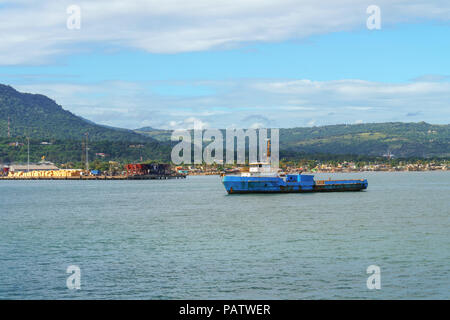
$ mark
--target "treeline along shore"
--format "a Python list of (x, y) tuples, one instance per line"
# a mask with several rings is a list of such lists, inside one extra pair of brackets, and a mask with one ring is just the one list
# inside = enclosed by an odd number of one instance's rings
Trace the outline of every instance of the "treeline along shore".
[[(147, 127), (133, 130), (100, 125), (76, 115), (64, 109), (53, 100), (43, 95), (19, 92), (10, 86), (0, 84), (0, 165), (22, 164), (30, 162), (48, 161), (53, 163), (59, 168), (85, 168), (85, 161), (89, 160), (89, 168), (95, 170), (120, 172), (126, 163), (170, 163), (171, 151), (176, 142), (171, 141), (172, 130), (166, 130)], [(322, 172), (378, 171), (414, 171), (447, 170), (450, 157), (450, 124), (431, 124), (424, 122), (387, 122), (380, 123), (345, 124), (291, 128), (279, 128), (279, 135), (281, 168), (287, 172), (294, 170)], [(182, 166), (181, 171), (186, 171), (192, 174), (245, 170), (242, 166), (215, 166)]]

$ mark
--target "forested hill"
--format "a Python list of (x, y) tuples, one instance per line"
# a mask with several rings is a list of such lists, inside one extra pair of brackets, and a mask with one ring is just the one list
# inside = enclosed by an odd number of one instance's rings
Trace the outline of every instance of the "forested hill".
[[(423, 122), (415, 123), (391, 122), (387, 123), (376, 123), (343, 125), (334, 125), (314, 127), (305, 127), (280, 129), (280, 157), (296, 157), (308, 154), (350, 155), (381, 156), (390, 152), (397, 157), (416, 157), (420, 158), (439, 157), (450, 157), (450, 125), (434, 125)], [(139, 128), (136, 132), (147, 135), (161, 141), (169, 141), (172, 132), (168, 130), (159, 130), (151, 128)]]
[(389, 122), (391, 123), (376, 123), (345, 125), (336, 125), (317, 127), (280, 129), (280, 150), (287, 152), (321, 153), (336, 154), (352, 154), (372, 156), (379, 156), (389, 152), (398, 157), (418, 157), (422, 158), (435, 157), (450, 157), (450, 125), (434, 125), (423, 122), (413, 123)]
[(11, 136), (15, 137), (28, 136), (36, 139), (49, 140), (53, 139), (66, 140), (81, 140), (86, 132), (88, 132), (90, 141), (119, 141), (138, 142), (153, 141), (153, 139), (139, 134), (131, 130), (121, 129), (102, 126), (77, 116), (64, 109), (54, 101), (44, 95), (36, 94), (22, 93), (9, 86), (0, 84), (0, 137), (7, 137), (8, 116), (10, 120), (10, 128)]
[[(30, 137), (34, 144), (39, 144), (43, 141), (48, 141), (53, 144), (36, 148), (36, 154), (47, 155), (47, 159), (54, 161), (64, 161), (79, 157), (80, 142), (88, 131), (90, 143), (90, 152), (107, 154), (105, 160), (125, 159), (134, 161), (138, 159), (158, 159), (169, 160), (172, 143), (170, 141), (171, 131), (156, 129), (149, 127), (138, 129), (134, 131), (99, 125), (75, 115), (64, 109), (45, 95), (21, 93), (9, 86), (0, 84), (0, 162), (19, 161), (23, 156), (23, 150), (7, 146), (13, 142), (24, 142), (26, 137)], [(390, 152), (399, 158), (428, 158), (433, 157), (450, 158), (450, 125), (434, 125), (423, 122), (413, 123), (389, 122), (391, 123), (376, 123), (280, 129), (280, 157), (285, 158), (295, 158), (318, 154), (325, 155), (350, 155), (378, 157)], [(7, 138), (8, 134), (8, 118), (9, 116), (11, 138)]]

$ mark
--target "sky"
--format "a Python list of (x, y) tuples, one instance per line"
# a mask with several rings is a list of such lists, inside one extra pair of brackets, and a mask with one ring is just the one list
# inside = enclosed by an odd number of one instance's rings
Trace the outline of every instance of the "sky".
[[(22, 92), (45, 94), (67, 110), (101, 124), (133, 129), (148, 126), (165, 129), (191, 128), (194, 123), (208, 128), (247, 127), (293, 127), (397, 121), (408, 122), (424, 121), (436, 124), (448, 124), (450, 117), (450, 1), (392, 0), (388, 1), (276, 0), (193, 0), (189, 1), (99, 0), (94, 1), (0, 0), (0, 83), (10, 85)], [(370, 28), (374, 13), (369, 6), (379, 7), (379, 28)], [(80, 13), (70, 9), (74, 4)]]

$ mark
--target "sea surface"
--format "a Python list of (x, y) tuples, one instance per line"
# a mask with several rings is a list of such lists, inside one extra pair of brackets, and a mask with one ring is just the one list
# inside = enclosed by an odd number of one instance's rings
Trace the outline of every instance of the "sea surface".
[[(180, 180), (154, 181), (0, 181), (0, 299), (450, 299), (450, 172), (421, 172), (367, 173), (319, 174), (315, 178), (368, 178), (369, 186), (366, 191), (337, 193), (248, 195), (227, 195), (219, 176), (198, 176)], [(371, 264), (380, 267), (381, 289), (367, 289), (367, 269)], [(80, 272), (80, 290), (69, 290), (65, 282), (71, 274), (65, 272), (70, 265), (79, 266)]]

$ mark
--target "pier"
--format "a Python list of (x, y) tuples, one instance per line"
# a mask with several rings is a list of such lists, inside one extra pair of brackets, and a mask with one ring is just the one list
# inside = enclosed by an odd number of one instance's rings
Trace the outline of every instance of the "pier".
[(137, 175), (129, 176), (125, 175), (111, 176), (107, 176), (103, 175), (99, 176), (94, 176), (90, 175), (88, 176), (77, 176), (55, 177), (45, 177), (41, 176), (25, 177), (0, 176), (0, 180), (156, 180), (179, 179), (185, 179), (187, 175), (175, 174), (173, 175)]

